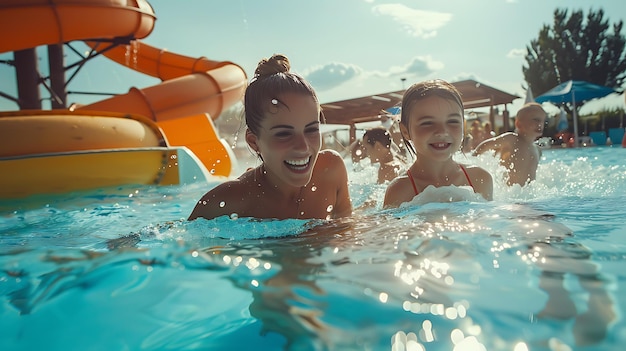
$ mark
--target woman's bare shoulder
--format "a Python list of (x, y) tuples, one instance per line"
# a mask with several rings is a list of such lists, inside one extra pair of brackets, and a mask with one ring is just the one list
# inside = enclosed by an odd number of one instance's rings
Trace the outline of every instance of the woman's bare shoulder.
[(319, 171), (330, 172), (332, 173), (334, 171), (347, 172), (344, 160), (339, 153), (333, 150), (328, 149), (326, 150), (321, 150), (318, 156), (315, 168)]
[(253, 174), (254, 170), (248, 170), (238, 177), (238, 178), (225, 181), (219, 184), (209, 191), (203, 196), (203, 199), (208, 198), (218, 198), (228, 199), (239, 198), (243, 195), (240, 194), (248, 193), (251, 188), (255, 188), (252, 183), (254, 182), (254, 176)]
[(249, 195), (256, 188), (250, 184), (253, 180), (251, 176), (245, 174), (236, 179), (226, 181), (219, 184), (204, 194), (197, 203), (189, 218), (191, 220), (199, 217), (203, 217), (207, 219), (211, 219), (216, 217), (233, 213), (245, 213), (249, 205), (249, 199), (254, 197)]
[(323, 160), (327, 162), (336, 162), (341, 161), (343, 164), (343, 159), (340, 154), (336, 151), (331, 149), (324, 149), (319, 152), (318, 156), (318, 160)]

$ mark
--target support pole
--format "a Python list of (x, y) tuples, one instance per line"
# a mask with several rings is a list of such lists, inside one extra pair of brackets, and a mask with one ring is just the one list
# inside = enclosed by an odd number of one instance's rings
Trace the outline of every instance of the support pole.
[(510, 121), (510, 117), (509, 112), (507, 109), (506, 104), (504, 105), (503, 118), (504, 132), (512, 131), (511, 130)]
[(18, 93), (18, 104), (21, 109), (34, 109), (41, 110), (42, 108), (39, 86), (39, 76), (37, 60), (37, 55), (34, 47), (14, 52), (16, 74)]
[(574, 134), (574, 146), (572, 146), (577, 148), (579, 146), (578, 125), (578, 118), (576, 108), (575, 97), (575, 93), (576, 92), (572, 91), (572, 106), (573, 114)]
[(64, 109), (67, 105), (67, 92), (65, 84), (65, 73), (63, 51), (63, 44), (52, 44), (47, 46), (50, 76), (51, 100), (51, 107), (54, 109)]

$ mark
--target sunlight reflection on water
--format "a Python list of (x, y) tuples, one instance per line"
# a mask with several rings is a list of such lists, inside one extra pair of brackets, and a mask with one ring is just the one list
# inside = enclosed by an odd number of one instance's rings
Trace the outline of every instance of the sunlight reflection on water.
[[(479, 201), (464, 189), (440, 189), (396, 210), (381, 210), (385, 185), (372, 184), (376, 170), (369, 164), (350, 165), (350, 192), (356, 207), (372, 199), (374, 205), (357, 211), (354, 217), (335, 222), (295, 220), (267, 221), (223, 217), (210, 221), (184, 221), (200, 195), (217, 183), (161, 188), (119, 188), (115, 192), (82, 194), (41, 205), (19, 203), (0, 217), (0, 293), (4, 301), (0, 314), (0, 349), (66, 349), (99, 345), (104, 349), (209, 349), (232, 348), (283, 349), (288, 342), (293, 349), (390, 350), (531, 350), (566, 349), (588, 344), (598, 350), (613, 350), (626, 343), (626, 326), (621, 318), (626, 306), (623, 266), (626, 256), (626, 207), (626, 166), (624, 149), (598, 148), (581, 150), (544, 150), (537, 181), (526, 188), (508, 187), (496, 181), (494, 202)], [(495, 160), (482, 160), (460, 155), (462, 163), (480, 162), (497, 177), (501, 171)], [(462, 200), (450, 203), (425, 203), (424, 198), (432, 196)]]

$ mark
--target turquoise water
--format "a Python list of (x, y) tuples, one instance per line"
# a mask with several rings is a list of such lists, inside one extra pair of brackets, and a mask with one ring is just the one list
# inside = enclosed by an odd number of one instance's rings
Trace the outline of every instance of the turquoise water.
[[(626, 324), (622, 317), (626, 308), (626, 205), (626, 148), (598, 147), (573, 150), (544, 150), (537, 181), (527, 188), (507, 188), (497, 181), (493, 203), (466, 197), (458, 202), (421, 204), (420, 199), (405, 207), (385, 211), (379, 210), (385, 186), (370, 183), (376, 170), (367, 164), (350, 165), (350, 190), (356, 207), (371, 199), (374, 207), (359, 209), (353, 218), (327, 223), (315, 221), (263, 221), (225, 219), (184, 221), (199, 197), (217, 183), (157, 188), (122, 188), (0, 204), (0, 350), (490, 350), (621, 350), (626, 342)], [(461, 162), (482, 164), (497, 176), (502, 173), (494, 159), (459, 156)], [(439, 196), (465, 197), (464, 189), (445, 189)]]

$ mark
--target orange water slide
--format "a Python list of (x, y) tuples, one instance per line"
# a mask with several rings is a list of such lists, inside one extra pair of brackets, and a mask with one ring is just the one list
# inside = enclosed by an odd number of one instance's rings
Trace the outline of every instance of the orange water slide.
[(214, 120), (225, 109), (239, 101), (245, 88), (246, 75), (243, 69), (234, 63), (226, 61), (213, 61), (203, 57), (193, 58), (168, 52), (135, 40), (147, 37), (153, 30), (156, 18), (151, 6), (146, 0), (0, 0), (0, 32), (4, 34), (0, 40), (0, 53), (27, 49), (42, 45), (58, 44), (76, 40), (84, 40), (97, 51), (103, 51), (112, 44), (93, 40), (123, 38), (133, 39), (126, 45), (119, 45), (103, 53), (109, 58), (132, 69), (162, 79), (163, 83), (143, 89), (131, 88), (127, 94), (117, 96), (80, 108), (85, 109), (141, 114), (158, 122), (207, 112)]
[(112, 44), (108, 43), (88, 42), (91, 47), (113, 60), (134, 70), (164, 80), (160, 84), (142, 89), (131, 88), (128, 93), (90, 104), (81, 108), (92, 110), (101, 110), (119, 112), (128, 112), (145, 116), (159, 122), (206, 112), (214, 119), (218, 117), (222, 111), (240, 101), (245, 88), (246, 76), (242, 68), (234, 63), (226, 61), (214, 61), (203, 57), (195, 58), (177, 54), (153, 47), (140, 41), (133, 41), (128, 45), (118, 46), (108, 49)]
[[(212, 120), (220, 116), (223, 110), (240, 101), (246, 84), (246, 73), (240, 66), (228, 61), (213, 61), (204, 57), (194, 58), (176, 54), (144, 44), (139, 40), (148, 36), (154, 28), (156, 17), (152, 6), (146, 0), (0, 0), (0, 53), (27, 50), (43, 45), (60, 44), (78, 40), (83, 41), (97, 52), (131, 69), (161, 79), (162, 83), (142, 89), (132, 88), (126, 93), (87, 105), (71, 108), (78, 114), (91, 115), (99, 111), (143, 116), (155, 122), (163, 133), (168, 146), (184, 146), (193, 152), (212, 175), (228, 176), (232, 169), (232, 158), (228, 148), (216, 133)], [(95, 145), (91, 139), (91, 147)]]
[(211, 174), (228, 176), (233, 168), (233, 162), (226, 146), (219, 139), (211, 120), (219, 117), (223, 110), (240, 101), (245, 88), (246, 76), (244, 70), (234, 63), (214, 61), (203, 58), (193, 58), (168, 52), (134, 40), (127, 46), (117, 46), (107, 50), (108, 43), (88, 42), (96, 51), (104, 50), (104, 55), (117, 62), (148, 75), (163, 79), (162, 83), (143, 89), (131, 88), (128, 93), (80, 107), (76, 110), (90, 110), (129, 113), (145, 116), (155, 121), (163, 131), (170, 146), (185, 146), (194, 152)]
[(125, 37), (144, 38), (152, 32), (156, 19), (154, 11), (148, 2), (144, 0), (0, 0), (0, 32), (3, 36), (0, 40), (0, 52), (18, 51), (44, 45), (89, 39), (109, 39)]

